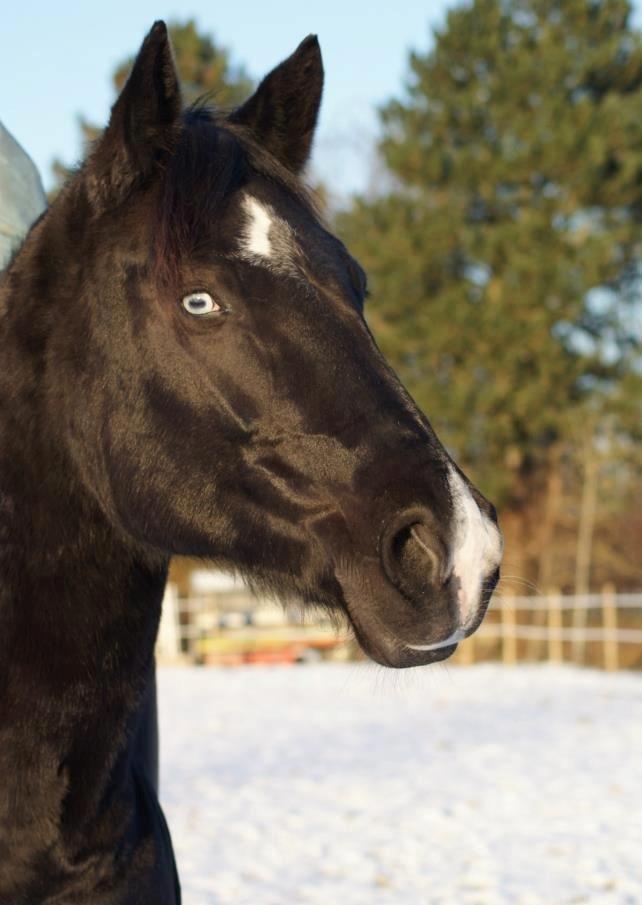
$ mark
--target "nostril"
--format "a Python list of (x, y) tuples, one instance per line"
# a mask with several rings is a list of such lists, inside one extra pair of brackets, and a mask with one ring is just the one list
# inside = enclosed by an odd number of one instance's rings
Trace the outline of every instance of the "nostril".
[(416, 523), (403, 529), (396, 535), (393, 545), (401, 565), (406, 565), (410, 569), (416, 567), (426, 573), (427, 577), (437, 574), (439, 567), (439, 560), (437, 554), (430, 546), (431, 540), (425, 527), (420, 523)]
[(443, 583), (446, 559), (442, 545), (435, 531), (427, 522), (427, 518), (418, 519), (416, 511), (396, 518), (384, 536), (382, 546), (382, 563), (388, 579), (412, 602), (419, 606), (425, 603), (431, 591)]

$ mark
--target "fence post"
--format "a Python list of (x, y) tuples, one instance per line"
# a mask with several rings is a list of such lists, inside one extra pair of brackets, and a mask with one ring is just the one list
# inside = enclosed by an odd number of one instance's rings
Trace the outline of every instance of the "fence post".
[[(547, 612), (544, 606), (529, 611), (528, 625), (536, 631), (526, 640), (526, 660), (530, 662), (537, 661), (541, 658), (543, 645), (541, 640), (535, 635), (538, 628), (545, 629), (547, 622)], [(544, 604), (544, 596), (539, 596), (539, 600)], [(543, 655), (545, 660), (546, 654)]]
[(502, 662), (506, 665), (514, 665), (517, 660), (516, 616), (516, 612), (512, 597), (504, 597), (502, 602), (501, 617)]
[(549, 591), (548, 600), (548, 660), (555, 662), (563, 662), (563, 643), (561, 635), (562, 625), (562, 613), (560, 592), (556, 589)]
[(170, 582), (166, 584), (161, 617), (156, 644), (156, 653), (159, 659), (171, 662), (179, 659), (181, 655), (181, 638), (179, 614), (178, 589), (176, 584)]
[(459, 650), (459, 664), (468, 666), (471, 665), (475, 662), (475, 635), (473, 634), (464, 641), (460, 643)]
[(618, 641), (617, 636), (618, 622), (617, 605), (615, 589), (612, 584), (604, 584), (602, 592), (602, 611), (603, 625), (605, 630), (604, 637), (604, 665), (606, 670), (610, 671), (614, 671), (618, 669)]
[(579, 594), (577, 591), (573, 597), (573, 613), (572, 617), (573, 637), (571, 643), (572, 651), (571, 658), (574, 662), (583, 665), (586, 663), (586, 632), (588, 620), (589, 600), (589, 592)]

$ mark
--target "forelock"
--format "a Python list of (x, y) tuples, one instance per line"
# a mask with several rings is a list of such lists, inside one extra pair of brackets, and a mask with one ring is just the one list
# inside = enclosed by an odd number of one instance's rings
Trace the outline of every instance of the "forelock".
[(288, 266), (294, 245), (292, 231), (270, 204), (249, 194), (247, 187), (253, 176), (259, 175), (294, 198), (317, 218), (318, 214), (310, 195), (302, 183), (259, 146), (241, 129), (197, 104), (185, 112), (181, 134), (162, 174), (155, 231), (155, 273), (161, 282), (179, 280), (181, 262), (207, 252), (222, 216), (231, 198), (240, 194), (243, 220), (239, 252), (256, 263), (270, 263), (271, 267)]
[(207, 111), (196, 108), (185, 112), (183, 128), (176, 147), (169, 159), (161, 178), (155, 234), (155, 262), (157, 274), (162, 280), (172, 280), (178, 273), (182, 261), (198, 255), (211, 241), (212, 225), (218, 221), (231, 196), (249, 180), (249, 165), (242, 147), (235, 137), (219, 127), (214, 119)]

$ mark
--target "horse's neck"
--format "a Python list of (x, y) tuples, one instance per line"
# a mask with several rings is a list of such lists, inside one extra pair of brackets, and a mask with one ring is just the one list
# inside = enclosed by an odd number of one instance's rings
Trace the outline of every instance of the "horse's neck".
[[(144, 559), (117, 537), (97, 510), (84, 500), (54, 498), (50, 478), (26, 488), (24, 475), (15, 483), (0, 473), (0, 624), (0, 671), (13, 662), (20, 661), (20, 669), (37, 675), (41, 695), (62, 693), (66, 684), (88, 686), (136, 678), (150, 661), (166, 574), (166, 562)], [(0, 453), (0, 472), (4, 463)]]
[[(66, 466), (54, 457), (48, 471), (46, 461), (37, 462), (43, 451), (31, 446), (27, 438), (14, 435), (9, 441), (6, 410), (0, 417), (0, 730), (13, 713), (19, 720), (32, 706), (39, 710), (48, 708), (61, 729), (65, 702), (71, 694), (76, 699), (65, 731), (73, 733), (73, 721), (79, 722), (107, 706), (122, 707), (124, 712), (132, 708), (150, 667), (166, 574), (166, 560), (146, 557), (113, 530), (97, 505), (69, 475), (56, 472)], [(10, 689), (15, 693), (15, 700), (8, 699)]]
[[(78, 679), (104, 681), (100, 666), (102, 659), (131, 672), (138, 658), (138, 648), (121, 644), (117, 633), (133, 633), (144, 658), (149, 658), (166, 571), (166, 560), (141, 549), (111, 523), (81, 479), (61, 443), (60, 433), (47, 412), (46, 368), (41, 360), (46, 353), (46, 336), (22, 337), (0, 325), (0, 360), (5, 365), (0, 374), (0, 623), (19, 623), (30, 638), (43, 644), (43, 661), (68, 655), (66, 675), (77, 669)], [(6, 632), (0, 632), (0, 649), (9, 642)], [(10, 297), (7, 304), (21, 306), (20, 297)], [(49, 670), (55, 684), (56, 669)], [(0, 670), (6, 661), (0, 654)], [(109, 648), (117, 643), (117, 654)]]
[[(120, 766), (128, 726), (148, 679), (166, 572), (166, 562), (145, 556), (117, 533), (75, 476), (62, 451), (48, 448), (47, 431), (42, 429), (38, 362), (20, 360), (29, 344), (19, 350), (11, 331), (0, 326), (0, 358), (7, 366), (0, 377), (0, 776), (14, 776), (11, 795), (0, 793), (0, 902), (13, 881), (12, 869), (25, 871), (26, 841), (33, 846), (33, 862), (45, 852), (61, 864), (74, 851), (73, 834), (100, 830), (101, 818), (113, 805), (114, 788), (128, 785)], [(14, 865), (9, 852), (20, 852), (19, 864)], [(8, 305), (20, 304), (20, 298), (9, 297)], [(112, 821), (109, 825), (117, 836), (118, 826)], [(78, 849), (88, 840), (77, 839)]]
[[(64, 446), (63, 433), (50, 410), (49, 364), (47, 360), (49, 337), (56, 319), (64, 321), (65, 311), (58, 308), (57, 289), (47, 277), (47, 253), (57, 229), (45, 219), (33, 229), (8, 276), (0, 284), (0, 511), (0, 621), (19, 619), (35, 638), (42, 630), (51, 643), (58, 638), (69, 653), (73, 643), (79, 665), (90, 655), (103, 656), (110, 654), (106, 642), (121, 624), (133, 630), (135, 623), (142, 647), (147, 637), (153, 635), (167, 561), (141, 549), (111, 523), (84, 483)], [(44, 286), (52, 295), (39, 299)], [(0, 651), (5, 633), (0, 632)]]
[[(42, 699), (65, 693), (65, 689), (101, 686), (106, 695), (126, 682), (136, 682), (150, 662), (166, 574), (166, 560), (144, 553), (111, 525), (98, 504), (75, 476), (73, 466), (61, 451), (51, 447), (46, 432), (39, 430), (38, 389), (29, 385), (30, 375), (23, 390), (15, 384), (9, 394), (1, 391), (7, 381), (0, 379), (0, 627), (0, 673), (17, 663), (23, 676), (29, 676)], [(0, 681), (0, 722), (2, 718), (2, 685)]]

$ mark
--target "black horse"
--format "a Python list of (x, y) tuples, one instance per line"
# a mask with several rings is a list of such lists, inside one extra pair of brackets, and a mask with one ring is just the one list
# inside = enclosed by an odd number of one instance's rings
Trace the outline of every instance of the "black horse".
[(298, 176), (308, 158), (321, 97), (323, 74), (318, 42), (312, 36), (266, 78), (248, 102), (226, 118), (197, 106), (184, 111), (166, 29), (160, 22), (148, 34), (98, 147), (33, 229), (2, 280), (0, 296), (0, 897), (1, 904), (174, 905), (180, 900), (169, 836), (136, 740), (138, 713), (153, 676), (153, 649), (169, 559), (174, 553), (198, 556), (238, 570), (259, 586), (345, 613), (364, 651), (384, 666), (409, 667), (445, 658), (479, 625), (497, 578), (502, 545), (492, 507), (460, 472), (383, 359), (363, 319), (365, 276), (342, 244), (325, 229)]

